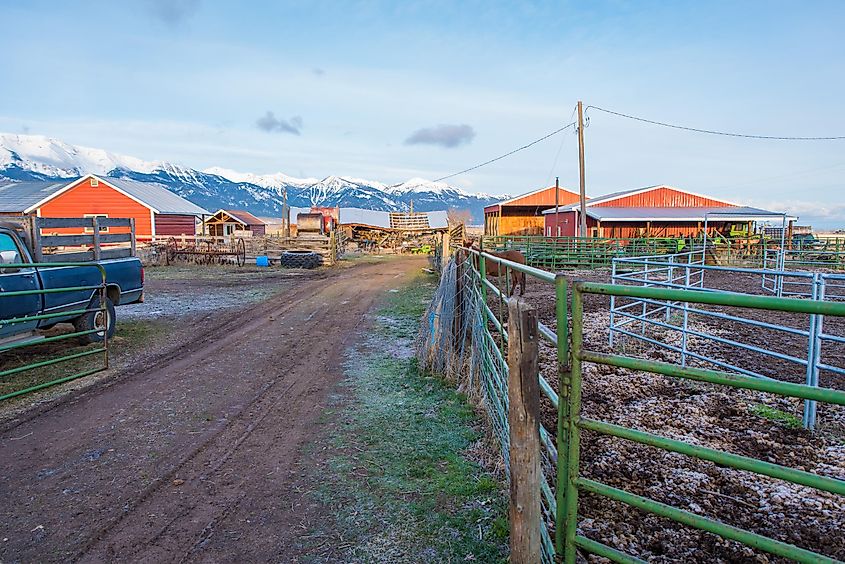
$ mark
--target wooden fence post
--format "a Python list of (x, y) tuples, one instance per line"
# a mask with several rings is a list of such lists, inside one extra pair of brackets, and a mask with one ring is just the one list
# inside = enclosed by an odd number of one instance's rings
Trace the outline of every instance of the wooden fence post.
[(99, 219), (97, 216), (91, 217), (93, 233), (92, 231), (93, 247), (93, 252), (94, 260), (100, 260), (101, 258), (100, 230)]
[(466, 336), (462, 333), (463, 326), (463, 314), (464, 294), (463, 271), (462, 251), (459, 250), (455, 256), (455, 263), (456, 281), (454, 307), (453, 326), (453, 347), (458, 350)]
[(509, 370), (508, 389), (509, 408), (508, 413), (510, 444), (510, 501), (509, 505), (511, 564), (525, 564), (541, 562), (541, 540), (539, 528), (541, 524), (539, 419), (540, 413), (538, 370), (538, 320), (536, 310), (521, 299), (510, 299), (508, 305), (508, 366)]
[(449, 260), (450, 256), (450, 236), (448, 231), (442, 234), (441, 243), (441, 257), (440, 271), (442, 272), (445, 268)]

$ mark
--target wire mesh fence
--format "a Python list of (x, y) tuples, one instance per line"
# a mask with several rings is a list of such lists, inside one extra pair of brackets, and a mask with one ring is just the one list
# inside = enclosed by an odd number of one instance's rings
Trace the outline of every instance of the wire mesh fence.
[[(455, 380), (469, 395), (477, 398), (486, 411), (491, 430), (499, 445), (506, 474), (510, 478), (510, 436), (508, 392), (509, 371), (508, 367), (507, 304), (511, 271), (516, 270), (555, 286), (555, 292), (563, 293), (565, 305), (565, 279), (537, 269), (508, 262), (486, 254), (482, 260), (478, 251), (463, 250), (457, 253), (442, 269), (440, 284), (426, 313), (421, 328), (417, 354), (423, 368)], [(541, 543), (543, 562), (554, 562), (556, 525), (558, 518), (557, 481), (558, 429), (546, 429), (540, 424), (541, 463), (540, 496), (542, 503)], [(541, 392), (554, 409), (558, 409), (558, 397), (552, 385), (540, 374), (539, 383)], [(558, 337), (553, 328), (540, 324), (539, 331), (543, 339), (557, 347)], [(557, 360), (562, 368), (568, 357), (565, 333), (557, 350)], [(498, 286), (486, 274), (494, 265), (499, 267)], [(560, 312), (566, 328), (566, 311), (564, 307)]]

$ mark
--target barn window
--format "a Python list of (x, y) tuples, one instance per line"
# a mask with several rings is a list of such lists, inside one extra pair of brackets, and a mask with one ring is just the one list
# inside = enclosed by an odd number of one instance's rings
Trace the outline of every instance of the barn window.
[(97, 187), (98, 185), (98, 179), (96, 178), (92, 178), (90, 181), (90, 185), (93, 187)]
[[(96, 217), (101, 218), (108, 218), (108, 214), (84, 214), (83, 217), (86, 218), (92, 218)], [(109, 233), (109, 226), (100, 226), (99, 231), (102, 233)], [(93, 233), (93, 226), (91, 227), (85, 227), (84, 230), (85, 233)]]

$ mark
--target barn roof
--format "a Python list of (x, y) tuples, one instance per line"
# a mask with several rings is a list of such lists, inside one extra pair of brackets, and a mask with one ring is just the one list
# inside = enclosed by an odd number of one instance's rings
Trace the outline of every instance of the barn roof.
[(266, 222), (245, 210), (239, 210), (221, 209), (213, 214), (214, 218), (222, 213), (226, 214), (240, 223), (244, 225), (261, 225), (266, 224)]
[(170, 191), (164, 185), (157, 183), (143, 182), (122, 178), (99, 178), (99, 180), (124, 192), (131, 197), (160, 214), (196, 215), (194, 216), (210, 215), (209, 211)]
[(0, 212), (9, 213), (23, 213), (32, 206), (56, 193), (68, 184), (68, 181), (57, 182), (53, 181), (2, 181), (0, 185)]
[[(646, 187), (619, 191), (588, 199), (587, 204), (588, 208), (596, 206), (598, 204), (609, 202), (634, 195), (660, 189), (667, 189), (723, 203), (727, 206), (738, 206), (735, 203), (710, 196), (707, 196), (672, 186), (660, 184)], [(561, 206), (559, 211), (579, 210), (581, 205), (577, 202), (566, 206)], [(542, 213), (553, 213), (554, 210), (547, 210)]]
[[(495, 211), (504, 206), (555, 206), (555, 186), (542, 188), (501, 201), (485, 207), (483, 211)], [(564, 197), (569, 196), (579, 197), (579, 193), (559, 187), (559, 191)]]
[(201, 215), (211, 213), (170, 191), (163, 184), (141, 182), (128, 179), (102, 178), (94, 175), (87, 175), (79, 178), (60, 181), (37, 181), (0, 183), (0, 212), (15, 213), (31, 213), (61, 193), (72, 188), (85, 179), (93, 178), (115, 189), (159, 214)]

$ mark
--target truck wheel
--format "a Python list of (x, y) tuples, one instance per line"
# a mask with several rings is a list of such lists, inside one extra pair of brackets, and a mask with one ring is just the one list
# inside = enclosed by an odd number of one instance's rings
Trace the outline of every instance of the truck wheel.
[[(107, 296), (106, 301), (105, 316), (103, 310), (91, 311), (81, 316), (74, 321), (74, 326), (77, 332), (88, 331), (99, 328), (98, 332), (90, 333), (81, 337), (86, 343), (95, 343), (102, 342), (105, 337), (105, 331), (108, 330), (108, 338), (111, 339), (115, 333), (115, 308), (113, 303)], [(92, 299), (89, 305), (89, 309), (99, 308), (101, 303), (99, 296)]]

